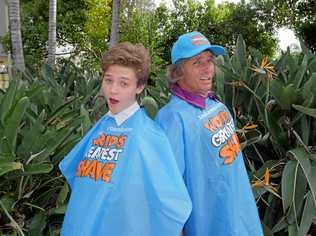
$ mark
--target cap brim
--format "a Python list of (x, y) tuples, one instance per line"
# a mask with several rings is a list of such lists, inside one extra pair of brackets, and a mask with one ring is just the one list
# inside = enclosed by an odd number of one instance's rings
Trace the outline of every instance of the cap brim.
[(217, 56), (224, 55), (225, 53), (225, 48), (221, 46), (217, 45), (212, 45), (209, 47), (208, 48), (211, 52)]

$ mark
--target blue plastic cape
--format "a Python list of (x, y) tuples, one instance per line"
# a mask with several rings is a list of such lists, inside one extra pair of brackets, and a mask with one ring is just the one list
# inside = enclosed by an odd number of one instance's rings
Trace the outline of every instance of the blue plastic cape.
[(189, 216), (191, 209), (191, 202), (171, 149), (170, 145), (166, 136), (158, 125), (148, 118), (144, 111), (140, 109), (118, 127), (113, 118), (105, 116), (99, 121), (63, 160), (60, 164), (60, 169), (71, 187), (72, 191), (62, 228), (62, 235), (86, 236), (93, 235), (118, 236), (179, 236), (185, 222)]
[(159, 111), (156, 120), (163, 128), (168, 136), (180, 169), (192, 201), (193, 210), (184, 228), (185, 236), (209, 236), (213, 235), (224, 236), (259, 236), (263, 235), (260, 221), (243, 160), (238, 139), (236, 134), (233, 120), (227, 108), (220, 102), (209, 99), (206, 100), (206, 108), (202, 109), (198, 108), (175, 96), (172, 96), (171, 101)]

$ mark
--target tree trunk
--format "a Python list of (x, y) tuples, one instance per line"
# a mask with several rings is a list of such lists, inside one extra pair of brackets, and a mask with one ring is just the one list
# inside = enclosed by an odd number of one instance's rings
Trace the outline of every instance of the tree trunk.
[(49, 16), (48, 43), (48, 63), (50, 66), (54, 66), (55, 64), (56, 45), (56, 16), (57, 4), (57, 0), (50, 0), (49, 3)]
[(119, 29), (120, 5), (120, 0), (113, 0), (112, 7), (112, 23), (111, 28), (110, 43), (110, 47), (112, 47), (118, 43), (119, 39)]
[(13, 66), (17, 69), (21, 71), (25, 71), (25, 65), (23, 53), (22, 39), (21, 32), (20, 8), (20, 4), (19, 0), (9, 0), (8, 2), (9, 16), (9, 21), (11, 38), (12, 50), (12, 56)]

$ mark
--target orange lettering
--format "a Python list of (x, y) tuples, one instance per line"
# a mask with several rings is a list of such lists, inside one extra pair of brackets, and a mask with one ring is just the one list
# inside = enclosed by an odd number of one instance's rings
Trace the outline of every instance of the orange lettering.
[(78, 176), (85, 177), (87, 176), (93, 179), (98, 180), (102, 177), (102, 181), (109, 182), (111, 178), (112, 173), (116, 166), (116, 164), (114, 163), (107, 163), (103, 164), (100, 162), (95, 160), (91, 161), (90, 160), (86, 160), (84, 161), (80, 161), (80, 162), (77, 169), (76, 175)]
[(106, 163), (103, 165), (99, 162), (96, 169), (95, 179), (97, 180), (101, 178), (101, 175), (104, 181), (109, 182), (110, 178), (111, 175), (116, 165), (117, 164), (111, 163)]
[(115, 136), (110, 136), (108, 146), (116, 145), (118, 141), (118, 138)]
[(79, 176), (86, 176), (87, 170), (89, 166), (90, 162), (91, 161), (87, 160), (85, 161), (80, 161), (80, 162), (77, 169), (76, 175)]
[(223, 111), (221, 111), (213, 118), (208, 121), (208, 123), (204, 124), (204, 127), (211, 131), (211, 132), (215, 132), (218, 129), (224, 126), (224, 125), (229, 119), (228, 113)]
[(117, 148), (120, 148), (124, 146), (125, 144), (126, 138), (127, 137), (122, 135), (118, 137), (118, 141)]
[(240, 146), (238, 138), (236, 134), (234, 134), (224, 147), (221, 148), (220, 153), (219, 152), (220, 157), (224, 158), (224, 164), (229, 164), (233, 162), (240, 151)]
[(114, 163), (106, 163), (103, 168), (104, 169), (103, 173), (102, 178), (105, 182), (109, 182), (110, 181), (110, 177), (114, 168), (115, 168), (116, 164)]
[(117, 148), (122, 148), (125, 144), (126, 140), (126, 136), (122, 135), (121, 136), (117, 136), (111, 135), (101, 134), (100, 137), (93, 140), (93, 144), (99, 146), (103, 147), (112, 146), (112, 145), (115, 146), (116, 144)]
[(88, 174), (91, 178), (95, 178), (96, 168), (98, 162), (95, 160), (93, 160), (90, 164), (90, 165), (86, 172), (87, 172), (87, 176)]

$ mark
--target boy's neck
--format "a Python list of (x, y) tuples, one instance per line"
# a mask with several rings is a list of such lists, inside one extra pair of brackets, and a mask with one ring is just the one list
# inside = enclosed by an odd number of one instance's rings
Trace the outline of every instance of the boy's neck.
[(119, 126), (123, 123), (136, 112), (138, 111), (140, 107), (136, 100), (133, 104), (123, 110), (118, 113), (114, 114), (110, 111), (105, 115), (107, 115), (114, 118), (116, 122), (117, 125)]

